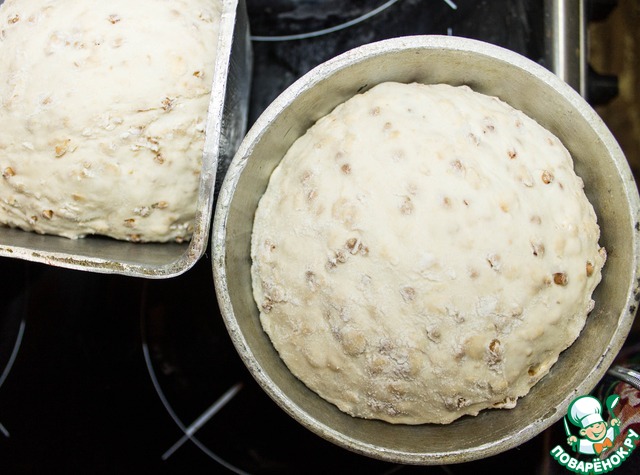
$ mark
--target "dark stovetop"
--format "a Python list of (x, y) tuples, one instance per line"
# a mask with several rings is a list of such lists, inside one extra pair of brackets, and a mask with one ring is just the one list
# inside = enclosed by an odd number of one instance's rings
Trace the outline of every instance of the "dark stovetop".
[[(565, 436), (557, 425), (517, 449), (480, 461), (444, 467), (401, 466), (360, 456), (334, 446), (300, 426), (275, 405), (254, 382), (233, 348), (219, 315), (213, 288), (210, 251), (183, 276), (165, 280), (148, 280), (67, 270), (0, 258), (2, 294), (0, 301), (0, 473), (126, 473), (138, 470), (147, 473), (241, 473), (264, 474), (341, 473), (351, 470), (374, 474), (449, 473), (460, 474), (486, 470), (525, 473), (556, 473), (548, 450)], [(249, 120), (250, 124), (281, 91), (316, 64), (360, 44), (394, 36), (433, 33), (466, 36), (508, 47), (540, 62), (542, 55), (542, 0), (527, 1), (497, 0), (399, 0), (377, 15), (351, 27), (320, 36), (290, 41), (254, 41), (254, 71)], [(253, 36), (298, 35), (328, 28), (355, 19), (385, 3), (381, 0), (247, 0)], [(230, 400), (182, 445), (177, 445), (190, 425), (211, 410), (215, 402), (229, 390)]]

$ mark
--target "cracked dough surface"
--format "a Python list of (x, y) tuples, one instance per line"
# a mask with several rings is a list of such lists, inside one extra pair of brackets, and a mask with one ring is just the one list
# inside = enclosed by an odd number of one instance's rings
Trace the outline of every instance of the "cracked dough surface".
[(190, 238), (194, 220), (204, 140), (204, 129), (211, 87), (222, 2), (207, 0), (64, 0), (8, 0), (0, 8), (0, 104), (0, 223), (13, 227), (74, 238), (96, 233), (130, 241), (182, 241)]
[(448, 423), (464, 415), (476, 415), (485, 408), (509, 408), (549, 371), (561, 352), (577, 338), (593, 305), (591, 294), (600, 280), (606, 252), (598, 244), (600, 230), (568, 151), (556, 137), (521, 112), (493, 97), (479, 94), (464, 86), (383, 83), (337, 107), (295, 142), (274, 172), (256, 213), (252, 241), (253, 289), (263, 327), (289, 370), (315, 392), (350, 415), (407, 424)]

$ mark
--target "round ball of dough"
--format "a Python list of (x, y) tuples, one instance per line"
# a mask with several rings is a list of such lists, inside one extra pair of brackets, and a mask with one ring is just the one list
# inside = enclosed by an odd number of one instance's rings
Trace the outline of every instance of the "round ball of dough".
[(476, 415), (485, 408), (509, 408), (546, 374), (562, 352), (577, 338), (594, 303), (590, 296), (600, 280), (605, 253), (598, 243), (600, 233), (594, 210), (584, 194), (582, 180), (575, 174), (571, 157), (559, 140), (529, 117), (496, 98), (479, 94), (464, 86), (383, 83), (347, 101), (317, 123), (295, 142), (274, 172), (256, 213), (252, 239), (253, 289), (263, 327), (288, 368), (313, 391), (353, 416), (410, 424), (449, 423), (464, 415)]
[(7, 0), (0, 8), (0, 110), (0, 223), (22, 229), (76, 238), (95, 233), (132, 241), (182, 241), (190, 238), (195, 214), (204, 140), (204, 129), (213, 74), (221, 5), (207, 0), (64, 0)]

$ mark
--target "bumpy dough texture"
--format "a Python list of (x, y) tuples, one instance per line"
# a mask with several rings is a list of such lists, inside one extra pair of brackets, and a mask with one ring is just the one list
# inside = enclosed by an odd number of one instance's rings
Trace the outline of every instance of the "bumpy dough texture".
[(285, 363), (296, 376), (317, 393), (351, 415), (400, 423), (449, 423), (463, 415), (477, 415), (483, 408), (512, 408), (549, 369), (580, 332), (594, 304), (590, 295), (600, 280), (606, 253), (598, 245), (599, 231), (594, 210), (584, 194), (582, 180), (574, 173), (571, 156), (558, 139), (531, 119), (496, 98), (481, 95), (466, 87), (385, 83), (347, 101), (317, 123), (292, 146), (273, 174), (256, 214), (252, 242), (254, 296), (261, 311), (261, 323)]
[(76, 238), (95, 233), (132, 241), (181, 241), (192, 235), (204, 139), (204, 129), (213, 74), (221, 5), (213, 0), (7, 0), (0, 9), (0, 126), (0, 223), (13, 227)]

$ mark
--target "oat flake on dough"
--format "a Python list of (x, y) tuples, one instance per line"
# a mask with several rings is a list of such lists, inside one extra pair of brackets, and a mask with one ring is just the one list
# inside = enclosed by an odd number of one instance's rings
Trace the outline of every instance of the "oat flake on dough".
[(272, 176), (256, 214), (252, 241), (253, 287), (262, 325), (285, 363), (308, 387), (350, 415), (399, 423), (449, 423), (463, 415), (474, 415), (486, 408), (509, 408), (546, 374), (559, 356), (578, 336), (593, 305), (591, 294), (600, 280), (605, 254), (598, 244), (599, 231), (594, 210), (584, 194), (582, 180), (574, 173), (572, 158), (557, 138), (530, 118), (496, 98), (479, 94), (464, 86), (384, 83), (347, 101), (317, 123), (292, 146)]

